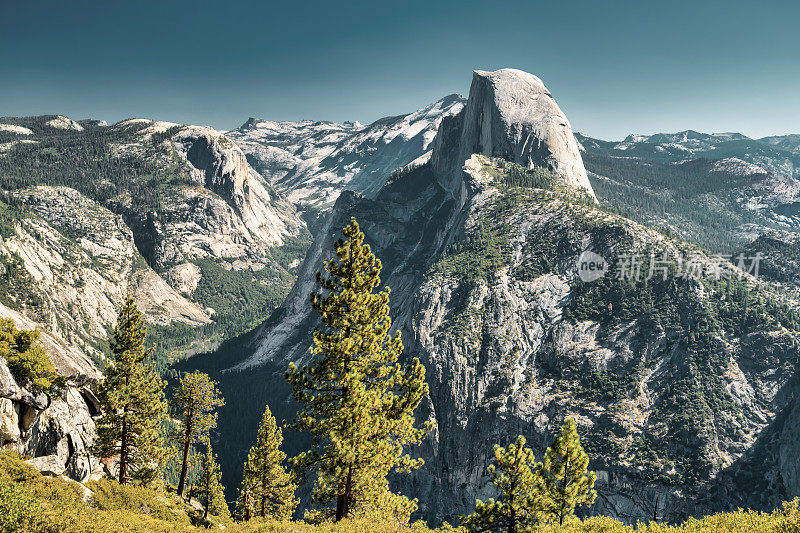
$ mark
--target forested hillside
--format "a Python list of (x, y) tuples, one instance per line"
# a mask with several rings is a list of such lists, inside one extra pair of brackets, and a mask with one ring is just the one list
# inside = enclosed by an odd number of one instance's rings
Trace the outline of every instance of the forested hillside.
[[(79, 250), (87, 247), (84, 238), (103, 229), (91, 213), (106, 212), (123, 233), (113, 239), (132, 241), (127, 249), (106, 248), (104, 258), (122, 261), (127, 265), (120, 273), (120, 293), (135, 289), (146, 302), (152, 300), (150, 335), (163, 364), (197, 350), (206, 350), (255, 326), (281, 302), (294, 280), (294, 268), (310, 242), (309, 234), (291, 206), (248, 166), (243, 154), (227, 139), (213, 130), (139, 119), (125, 120), (111, 126), (93, 121), (76, 122), (63, 116), (0, 117), (0, 184), (4, 197), (3, 238), (12, 243), (37, 215), (47, 221), (62, 241)], [(50, 311), (36, 306), (49, 299), (49, 288), (42, 286), (32, 259), (8, 249), (5, 255), (6, 303), (44, 320)], [(79, 307), (85, 282), (79, 279), (66, 282)], [(78, 217), (72, 220), (64, 210), (64, 200), (77, 194), (82, 200), (71, 208)], [(93, 330), (92, 336), (104, 336), (101, 328), (109, 326), (107, 312), (98, 317), (101, 331)], [(182, 301), (183, 311), (165, 312), (171, 301)], [(120, 295), (109, 296), (111, 304), (119, 305)], [(98, 342), (83, 334), (82, 344)], [(88, 250), (97, 257), (97, 249)]]

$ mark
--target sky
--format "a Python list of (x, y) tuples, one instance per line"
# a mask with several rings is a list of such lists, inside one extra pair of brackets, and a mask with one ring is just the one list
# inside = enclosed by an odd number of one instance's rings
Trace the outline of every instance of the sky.
[(254, 1), (156, 0), (87, 2), (0, 0), (0, 116), (63, 114), (75, 119), (96, 118), (114, 122), (124, 118), (139, 117), (233, 129), (251, 117), (275, 120), (357, 120), (365, 124), (384, 116), (410, 112), (451, 93), (468, 94), (472, 69), (518, 68), (535, 74), (544, 81), (577, 132), (613, 141), (632, 133), (670, 132), (691, 129), (707, 132), (737, 131), (752, 137), (800, 132), (800, 1), (637, 0), (461, 1)]

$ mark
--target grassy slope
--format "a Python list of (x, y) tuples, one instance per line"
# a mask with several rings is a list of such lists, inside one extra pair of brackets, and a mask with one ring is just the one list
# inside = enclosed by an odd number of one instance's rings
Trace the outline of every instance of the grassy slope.
[[(211, 517), (210, 521), (202, 523), (199, 513), (170, 492), (136, 487), (121, 487), (111, 480), (88, 483), (94, 493), (87, 504), (82, 498), (83, 487), (74, 482), (42, 476), (13, 453), (3, 451), (0, 455), (0, 528), (1, 532), (52, 533), (192, 532), (212, 527), (232, 532), (355, 533), (394, 533), (402, 531), (421, 533), (454, 530), (447, 526), (433, 531), (419, 523), (404, 527), (389, 523), (376, 523), (370, 520), (350, 520), (339, 523), (313, 526), (300, 522), (253, 521), (243, 524)], [(685, 532), (800, 532), (800, 500), (796, 499), (771, 513), (740, 511), (713, 515), (674, 526), (655, 523), (639, 525), (637, 529), (607, 517), (593, 517), (583, 521), (575, 519), (563, 527), (544, 525), (539, 530), (543, 532), (576, 532), (631, 533), (635, 531), (650, 533)]]

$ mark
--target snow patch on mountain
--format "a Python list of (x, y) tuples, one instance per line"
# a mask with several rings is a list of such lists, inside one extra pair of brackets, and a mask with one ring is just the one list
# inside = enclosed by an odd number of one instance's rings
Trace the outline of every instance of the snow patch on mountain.
[(429, 151), (442, 118), (456, 114), (463, 108), (464, 99), (457, 95), (451, 95), (409, 114), (382, 118), (366, 126), (356, 122), (339, 123), (324, 121), (279, 122), (251, 118), (239, 128), (227, 133), (244, 151), (251, 165), (291, 201), (303, 207), (328, 209), (345, 188), (370, 196), (375, 195), (392, 171), (407, 165)]

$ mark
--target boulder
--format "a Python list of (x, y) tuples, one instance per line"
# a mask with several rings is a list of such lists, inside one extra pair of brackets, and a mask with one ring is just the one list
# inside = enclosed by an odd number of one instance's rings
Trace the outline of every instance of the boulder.
[(66, 470), (66, 466), (64, 462), (62, 462), (62, 458), (55, 454), (33, 458), (27, 461), (27, 463), (33, 466), (42, 474), (56, 477), (62, 475)]

